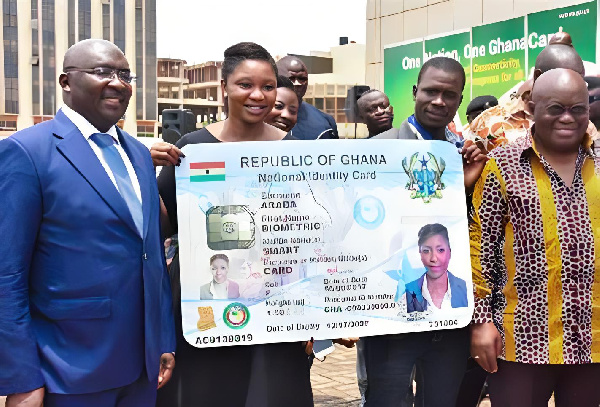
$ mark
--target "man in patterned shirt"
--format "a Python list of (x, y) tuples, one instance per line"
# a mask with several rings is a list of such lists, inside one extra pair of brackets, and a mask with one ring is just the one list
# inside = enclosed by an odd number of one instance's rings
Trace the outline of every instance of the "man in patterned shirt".
[(488, 380), (492, 406), (545, 406), (554, 391), (556, 406), (598, 406), (600, 400), (600, 305), (600, 200), (600, 160), (591, 149), (593, 144), (586, 131), (589, 118), (588, 94), (585, 82), (579, 73), (567, 69), (555, 69), (542, 74), (535, 83), (529, 105), (536, 123), (529, 134), (506, 146), (494, 150), (476, 186), (473, 198), (474, 212), (471, 227), (473, 278), (476, 293), (474, 317), (471, 327), (471, 354), (490, 375)]

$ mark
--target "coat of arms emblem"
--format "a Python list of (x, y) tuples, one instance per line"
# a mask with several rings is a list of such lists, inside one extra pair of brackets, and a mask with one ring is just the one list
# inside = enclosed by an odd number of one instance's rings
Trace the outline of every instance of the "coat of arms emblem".
[(411, 192), (411, 199), (421, 198), (426, 203), (431, 202), (432, 198), (442, 198), (442, 191), (445, 187), (441, 178), (445, 168), (445, 163), (442, 157), (437, 158), (432, 154), (428, 152), (428, 158), (423, 155), (421, 160), (418, 159), (418, 153), (414, 153), (410, 158), (405, 157), (402, 162), (403, 169), (408, 176), (409, 180), (405, 188)]

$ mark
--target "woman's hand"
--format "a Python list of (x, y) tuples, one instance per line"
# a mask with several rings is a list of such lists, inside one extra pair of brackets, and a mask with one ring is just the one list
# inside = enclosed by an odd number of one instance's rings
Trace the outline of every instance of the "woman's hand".
[(165, 142), (158, 142), (153, 144), (150, 150), (152, 160), (155, 168), (159, 166), (171, 166), (169, 165), (178, 166), (181, 162), (181, 158), (185, 156), (178, 147), (169, 143)]

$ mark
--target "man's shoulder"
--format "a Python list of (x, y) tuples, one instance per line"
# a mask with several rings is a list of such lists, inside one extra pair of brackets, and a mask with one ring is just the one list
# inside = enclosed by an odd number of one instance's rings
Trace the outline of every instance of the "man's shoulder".
[(2, 140), (2, 143), (17, 143), (21, 148), (34, 156), (46, 152), (56, 144), (61, 139), (56, 130), (55, 118), (18, 131), (6, 139)]
[(333, 117), (319, 110), (313, 106), (305, 102), (301, 102), (300, 109), (298, 115), (298, 120), (293, 130), (294, 137), (303, 140), (322, 138), (338, 138), (337, 130), (337, 126)]
[(304, 102), (302, 102), (300, 106), (300, 110), (305, 110), (305, 111), (308, 115), (319, 116), (320, 116), (329, 121), (335, 121), (333, 117), (330, 115), (318, 109), (314, 106), (308, 103)]

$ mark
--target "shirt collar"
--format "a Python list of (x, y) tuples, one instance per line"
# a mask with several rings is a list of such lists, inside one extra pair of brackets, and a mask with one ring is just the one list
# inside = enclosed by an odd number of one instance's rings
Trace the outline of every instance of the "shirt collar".
[[(62, 111), (67, 117), (78, 129), (87, 141), (94, 133), (102, 133), (93, 125), (79, 113), (69, 107), (66, 104), (61, 107)], [(106, 133), (112, 136), (116, 143), (119, 144), (118, 134), (115, 126), (113, 124)]]
[[(427, 302), (429, 304), (436, 308), (434, 304), (428, 289), (427, 282), (427, 275), (424, 275), (423, 279), (422, 288), (422, 293), (423, 297)], [(448, 278), (447, 286), (447, 290), (444, 296), (440, 309), (443, 308), (445, 302), (450, 300), (451, 296), (451, 288), (449, 283), (449, 279)]]

